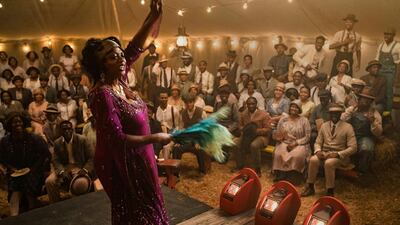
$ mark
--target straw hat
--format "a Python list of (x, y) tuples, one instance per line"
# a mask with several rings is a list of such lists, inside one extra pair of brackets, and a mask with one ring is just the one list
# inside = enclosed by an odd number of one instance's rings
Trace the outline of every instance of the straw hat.
[(276, 49), (280, 46), (284, 47), (285, 51), (288, 49), (287, 45), (286, 45), (283, 43), (277, 43), (279, 44), (275, 44), (274, 47)]
[(276, 84), (275, 89), (278, 89), (284, 92), (285, 92), (285, 88), (286, 88), (284, 83), (280, 82)]
[(344, 107), (341, 105), (336, 103), (332, 103), (329, 107), (329, 112), (344, 112)]
[(358, 94), (359, 97), (363, 97), (371, 100), (375, 100), (375, 96), (373, 96), (373, 94), (371, 92), (371, 88), (369, 87), (364, 87), (360, 94)]
[(165, 62), (169, 60), (166, 56), (167, 55), (162, 55), (162, 56), (159, 61), (159, 63)]
[(58, 109), (55, 105), (51, 104), (49, 104), (46, 109), (47, 110), (44, 110), (45, 113), (60, 114), (60, 110), (59, 112)]
[(223, 62), (223, 63), (220, 64), (218, 68), (218, 70), (228, 70), (229, 68), (227, 64)]
[(355, 15), (353, 14), (349, 14), (344, 18), (342, 19), (345, 20), (349, 20), (355, 22), (353, 23), (357, 22), (358, 22), (358, 21)]
[(353, 85), (366, 86), (366, 84), (363, 80), (356, 78), (352, 78), (351, 83), (351, 85)]
[(373, 65), (378, 65), (380, 69), (382, 66), (382, 64), (377, 60), (370, 60), (372, 61), (368, 62), (368, 65), (367, 65), (365, 70), (368, 72), (370, 67), (375, 66)]
[(297, 106), (299, 110), (299, 114), (303, 113), (302, 112), (302, 105), (300, 100), (296, 99), (297, 100), (293, 100), (290, 104), (291, 105), (296, 105)]
[(193, 58), (191, 53), (189, 52), (183, 52), (182, 57), (181, 55), (181, 59), (189, 59)]

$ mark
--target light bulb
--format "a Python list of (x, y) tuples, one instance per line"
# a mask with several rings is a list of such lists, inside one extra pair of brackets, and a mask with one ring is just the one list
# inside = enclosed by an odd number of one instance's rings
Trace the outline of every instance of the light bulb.
[(246, 10), (248, 7), (248, 3), (246, 1), (243, 5), (243, 9)]
[(43, 3), (44, 1), (45, 0), (41, 0), (39, 1)]
[(292, 3), (294, 1), (292, 0), (288, 0), (289, 3)]
[(196, 45), (196, 47), (200, 50), (202, 50), (204, 47), (204, 42), (202, 41), (198, 41)]
[(180, 16), (183, 16), (184, 12), (184, 10), (178, 10), (177, 14)]
[(171, 53), (175, 48), (175, 45), (174, 44), (170, 44), (168, 48), (168, 49)]
[(0, 4), (0, 8), (3, 8), (3, 4), (1, 2)]
[(143, 5), (145, 5), (145, 0), (141, 0), (140, 4)]
[(28, 44), (26, 43), (25, 42), (22, 48), (23, 52), (27, 53), (28, 52), (30, 51), (30, 48)]
[(252, 49), (256, 49), (258, 44), (256, 40), (254, 40), (249, 43), (249, 47)]
[(207, 7), (207, 11), (206, 9), (207, 13), (211, 13), (212, 12), (212, 8), (211, 7)]

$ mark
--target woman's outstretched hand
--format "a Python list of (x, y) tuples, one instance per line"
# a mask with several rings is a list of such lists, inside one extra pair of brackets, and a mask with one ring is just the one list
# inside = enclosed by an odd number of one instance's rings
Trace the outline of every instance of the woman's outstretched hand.
[(166, 133), (155, 133), (157, 134), (152, 134), (153, 140), (153, 142), (158, 143), (160, 143), (164, 145), (170, 143), (172, 139), (171, 135)]

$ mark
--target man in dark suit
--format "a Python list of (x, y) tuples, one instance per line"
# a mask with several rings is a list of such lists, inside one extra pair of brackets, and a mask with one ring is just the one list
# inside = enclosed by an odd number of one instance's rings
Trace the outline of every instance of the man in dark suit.
[(143, 60), (142, 71), (141, 75), (142, 73), (143, 75), (143, 71), (146, 66), (150, 65), (150, 57), (156, 57), (156, 62), (159, 58), (159, 54), (156, 52), (156, 48), (155, 44), (151, 43), (153, 44), (150, 44), (148, 48), (149, 54), (146, 55)]
[(93, 179), (94, 177), (94, 170), (93, 165), (94, 151), (85, 137), (74, 133), (72, 123), (68, 121), (62, 121), (60, 125), (62, 136), (54, 141), (54, 149), (53, 160), (54, 171), (47, 178), (45, 184), (49, 197), (50, 202), (56, 202), (60, 200), (60, 189), (61, 185), (66, 184), (69, 186), (72, 179), (76, 176), (88, 176)]
[(25, 109), (27, 109), (29, 105), (32, 101), (33, 100), (32, 96), (32, 92), (29, 89), (23, 88), (23, 84), (24, 80), (21, 76), (18, 75), (14, 76), (12, 81), (15, 86), (14, 88), (10, 88), (9, 91), (11, 93), (13, 101), (14, 100), (20, 101), (24, 108)]

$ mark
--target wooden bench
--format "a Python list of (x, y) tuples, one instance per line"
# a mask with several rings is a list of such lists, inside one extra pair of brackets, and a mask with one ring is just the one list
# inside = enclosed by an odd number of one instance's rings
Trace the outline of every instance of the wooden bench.
[(181, 160), (173, 159), (167, 159), (163, 160), (159, 160), (157, 163), (157, 165), (161, 168), (165, 169), (166, 173), (166, 178), (163, 182), (165, 185), (172, 189), (174, 189), (177, 182), (177, 177), (174, 175), (177, 174), (179, 172), (179, 168)]

